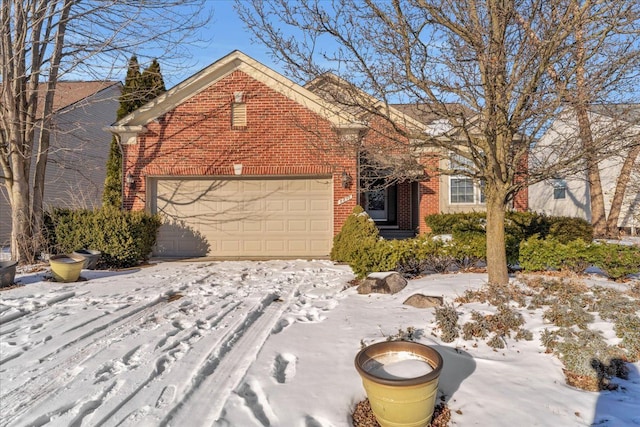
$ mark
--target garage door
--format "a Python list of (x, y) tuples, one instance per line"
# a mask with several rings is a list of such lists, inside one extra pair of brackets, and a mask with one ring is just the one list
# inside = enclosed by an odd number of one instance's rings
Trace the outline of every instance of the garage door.
[(155, 195), (152, 210), (163, 215), (164, 223), (160, 230), (155, 252), (159, 256), (191, 257), (196, 256), (245, 257), (304, 257), (327, 256), (331, 248), (333, 233), (333, 218), (332, 187), (330, 178), (299, 179), (230, 179), (220, 180), (198, 179), (181, 180), (173, 179), (161, 179), (151, 182)]

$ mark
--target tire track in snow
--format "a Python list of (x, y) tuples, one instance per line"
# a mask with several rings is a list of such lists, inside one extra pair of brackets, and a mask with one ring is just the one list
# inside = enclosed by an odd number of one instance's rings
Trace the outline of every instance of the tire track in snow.
[(184, 398), (167, 414), (159, 425), (163, 427), (189, 425), (191, 420), (195, 419), (204, 424), (210, 425), (218, 419), (225, 404), (234, 389), (238, 386), (279, 319), (290, 304), (293, 297), (297, 292), (297, 286), (292, 286), (284, 299), (272, 294), (263, 299), (256, 309), (249, 313), (245, 320), (227, 336), (217, 352), (210, 357), (200, 368)]
[[(159, 297), (140, 307), (136, 307), (128, 312), (119, 316), (105, 325), (93, 329), (68, 343), (61, 348), (40, 359), (41, 362), (67, 349), (73, 351), (73, 355), (67, 357), (60, 363), (37, 373), (30, 381), (5, 394), (0, 396), (0, 410), (3, 414), (3, 421), (9, 424), (26, 413), (32, 407), (44, 400), (70, 382), (83, 370), (80, 364), (106, 347), (111, 338), (117, 339), (122, 331), (128, 329), (141, 319), (159, 311), (168, 306), (166, 298)], [(76, 345), (81, 341), (89, 338), (93, 339), (90, 343), (80, 348)], [(26, 402), (24, 396), (30, 396)]]

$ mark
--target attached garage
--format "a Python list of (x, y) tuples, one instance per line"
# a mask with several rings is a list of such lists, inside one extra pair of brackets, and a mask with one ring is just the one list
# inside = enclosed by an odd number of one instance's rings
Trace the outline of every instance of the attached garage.
[(164, 224), (160, 229), (155, 252), (155, 256), (182, 257), (209, 256), (233, 258), (292, 257), (326, 257), (331, 249), (333, 234), (333, 186), (331, 177), (268, 178), (264, 177), (250, 178), (243, 177), (218, 179), (202, 178), (149, 178), (147, 183), (150, 197), (150, 210), (163, 216)]

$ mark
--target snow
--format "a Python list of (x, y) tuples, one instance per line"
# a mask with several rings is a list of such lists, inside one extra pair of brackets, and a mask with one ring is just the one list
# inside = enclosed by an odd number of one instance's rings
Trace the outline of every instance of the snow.
[[(577, 390), (565, 384), (560, 360), (544, 352), (539, 337), (546, 325), (538, 311), (523, 310), (527, 328), (533, 332), (534, 341), (509, 340), (505, 349), (495, 351), (484, 343), (459, 340), (444, 344), (435, 332), (434, 310), (406, 306), (401, 303), (415, 293), (444, 297), (449, 304), (467, 289), (478, 289), (486, 283), (486, 274), (430, 275), (413, 281), (397, 295), (359, 295), (348, 283), (354, 276), (347, 266), (321, 261), (160, 262), (147, 267), (118, 271), (82, 271), (83, 281), (68, 284), (46, 281), (47, 271), (17, 275), (16, 280), (23, 286), (0, 292), (0, 426), (274, 426), (335, 427), (351, 425), (350, 413), (366, 396), (353, 362), (362, 345), (380, 341), (413, 327), (416, 341), (432, 346), (442, 354), (444, 362), (438, 389), (452, 412), (451, 426), (640, 426), (640, 363), (630, 364), (629, 380), (616, 379), (619, 390), (596, 393)], [(473, 303), (461, 310), (488, 311), (488, 305)], [(600, 285), (607, 283), (603, 278), (594, 279)]]

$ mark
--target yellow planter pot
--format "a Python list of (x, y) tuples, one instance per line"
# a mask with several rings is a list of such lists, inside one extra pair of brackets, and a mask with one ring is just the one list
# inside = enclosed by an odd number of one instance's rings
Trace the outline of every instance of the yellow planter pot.
[(49, 262), (54, 280), (60, 282), (74, 282), (78, 280), (84, 264), (85, 258), (71, 255), (56, 255), (50, 257)]
[(355, 366), (361, 378), (374, 415), (382, 427), (423, 427), (430, 423), (433, 415), (437, 394), (439, 377), (443, 364), (442, 356), (434, 349), (419, 343), (400, 341), (375, 343), (360, 351), (355, 358)]

